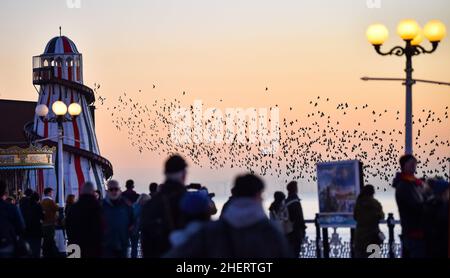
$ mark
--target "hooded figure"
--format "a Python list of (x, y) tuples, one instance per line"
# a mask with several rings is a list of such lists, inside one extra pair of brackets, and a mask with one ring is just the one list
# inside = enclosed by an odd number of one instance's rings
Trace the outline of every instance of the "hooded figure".
[(384, 215), (381, 204), (374, 198), (375, 191), (373, 185), (365, 185), (357, 199), (354, 211), (354, 218), (357, 223), (354, 242), (355, 246), (355, 255), (359, 258), (367, 258), (369, 254), (367, 251), (367, 247), (372, 244), (380, 245), (382, 242), (382, 237), (380, 237), (379, 221), (383, 219)]

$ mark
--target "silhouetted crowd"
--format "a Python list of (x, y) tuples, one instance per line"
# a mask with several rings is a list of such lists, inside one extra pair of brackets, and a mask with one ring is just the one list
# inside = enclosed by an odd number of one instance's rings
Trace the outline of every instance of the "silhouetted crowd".
[[(400, 167), (401, 171), (397, 173), (392, 185), (395, 189), (395, 197), (399, 213), (402, 230), (400, 237), (403, 258), (447, 258), (449, 254), (449, 206), (449, 183), (440, 177), (418, 179), (415, 175), (418, 160), (412, 155), (405, 155), (400, 158)], [(375, 192), (373, 185), (365, 185), (357, 199), (354, 211), (354, 218), (357, 223), (354, 242), (355, 257), (364, 258), (370, 254), (369, 245), (373, 244), (380, 245), (385, 241), (385, 235), (379, 230), (379, 221), (384, 219), (384, 214), (381, 204), (374, 198)]]
[[(240, 175), (235, 179), (229, 200), (225, 203), (217, 220), (211, 219), (218, 211), (213, 200), (214, 194), (200, 184), (186, 185), (187, 163), (181, 156), (173, 155), (164, 164), (165, 181), (161, 184), (150, 183), (148, 194), (138, 194), (134, 189), (134, 180), (127, 180), (124, 192), (117, 180), (108, 180), (106, 195), (102, 195), (90, 181), (82, 186), (78, 199), (68, 194), (64, 210), (53, 199), (54, 191), (50, 188), (46, 188), (42, 197), (28, 188), (21, 198), (8, 197), (6, 184), (0, 181), (0, 258), (17, 257), (50, 258), (67, 256), (66, 246), (78, 246), (81, 258), (135, 258), (139, 257), (150, 258), (291, 258), (299, 256), (305, 236), (306, 227), (296, 181), (287, 184), (287, 193), (275, 191), (274, 200), (269, 209), (269, 218), (263, 208), (262, 197), (265, 185), (262, 179), (252, 174)], [(403, 257), (448, 257), (448, 205), (449, 183), (441, 179), (417, 179), (414, 175), (417, 163), (413, 156), (407, 155), (400, 159), (401, 172), (397, 174), (393, 184), (401, 220)], [(385, 239), (378, 226), (384, 215), (381, 204), (374, 198), (375, 190), (371, 184), (362, 188), (355, 205), (354, 216), (357, 223), (354, 238), (354, 252), (356, 257), (367, 257), (369, 244), (381, 245)]]

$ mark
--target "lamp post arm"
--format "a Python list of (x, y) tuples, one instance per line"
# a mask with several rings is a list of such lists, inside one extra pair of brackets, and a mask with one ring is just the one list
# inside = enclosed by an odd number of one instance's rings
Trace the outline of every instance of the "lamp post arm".
[(430, 54), (436, 51), (438, 47), (439, 43), (440, 42), (432, 42), (432, 48), (431, 50), (427, 50), (423, 47), (419, 45), (415, 46), (414, 55), (426, 54)]
[(383, 56), (394, 55), (399, 56), (403, 56), (405, 53), (405, 48), (398, 46), (393, 47), (389, 52), (383, 52), (381, 49), (381, 45), (374, 45), (375, 51), (379, 54)]
[(32, 143), (37, 143), (50, 140), (53, 139), (59, 138), (57, 137), (59, 136), (54, 136), (52, 137), (48, 137), (32, 141), (34, 142)]
[[(387, 78), (369, 77), (362, 77), (361, 80), (366, 81), (401, 81), (405, 82), (407, 80), (404, 78)], [(450, 82), (445, 82), (428, 80), (420, 79), (413, 79), (415, 78), (411, 79), (416, 83), (422, 83), (433, 84), (437, 85), (450, 86)]]

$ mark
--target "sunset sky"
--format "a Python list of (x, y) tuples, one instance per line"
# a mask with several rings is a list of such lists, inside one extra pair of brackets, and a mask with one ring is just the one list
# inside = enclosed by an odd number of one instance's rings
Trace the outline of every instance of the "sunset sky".
[[(59, 32), (57, 27), (62, 26), (62, 33), (74, 41), (83, 56), (85, 85), (101, 84), (100, 94), (106, 98), (105, 106), (99, 106), (96, 112), (96, 129), (102, 155), (111, 160), (115, 171), (114, 178), (123, 181), (128, 178), (135, 178), (139, 191), (146, 190), (149, 181), (161, 181), (164, 156), (151, 152), (140, 153), (130, 146), (125, 133), (117, 131), (112, 124), (106, 106), (114, 103), (118, 96), (126, 92), (142, 103), (151, 103), (156, 99), (181, 97), (182, 91), (187, 92), (183, 100), (187, 107), (196, 99), (201, 99), (207, 107), (268, 107), (278, 104), (282, 115), (300, 119), (310, 110), (309, 101), (319, 96), (329, 97), (332, 103), (327, 112), (334, 111), (336, 103), (345, 102), (360, 106), (368, 103), (372, 109), (400, 110), (401, 123), (404, 118), (404, 87), (395, 82), (364, 82), (359, 79), (363, 76), (386, 77), (404, 77), (404, 58), (378, 56), (365, 38), (366, 27), (375, 22), (384, 23), (391, 32), (384, 49), (402, 43), (395, 32), (397, 23), (403, 18), (415, 18), (422, 26), (430, 19), (441, 19), (450, 30), (450, 0), (381, 0), (381, 8), (368, 8), (366, 0), (188, 0), (81, 0), (81, 8), (68, 8), (66, 0), (1, 0), (0, 5), (0, 99), (37, 100), (37, 94), (32, 84), (32, 56), (41, 54), (47, 42)], [(414, 58), (414, 76), (418, 78), (450, 82), (450, 41), (447, 36), (434, 54)], [(441, 111), (450, 104), (450, 87), (418, 84), (414, 88), (414, 111), (425, 108)], [(192, 165), (190, 181), (205, 180), (219, 186), (229, 184), (236, 172), (228, 168), (222, 171), (204, 170)], [(439, 128), (434, 133), (443, 138), (450, 139), (450, 128)], [(359, 115), (357, 120), (367, 124), (366, 129), (373, 129), (369, 117)], [(403, 129), (397, 122), (383, 122), (382, 126)], [(272, 186), (281, 187), (282, 181), (270, 180)], [(344, 126), (353, 126), (355, 121), (343, 121)], [(294, 111), (289, 111), (289, 106), (295, 106)], [(422, 44), (429, 48), (428, 41)]]

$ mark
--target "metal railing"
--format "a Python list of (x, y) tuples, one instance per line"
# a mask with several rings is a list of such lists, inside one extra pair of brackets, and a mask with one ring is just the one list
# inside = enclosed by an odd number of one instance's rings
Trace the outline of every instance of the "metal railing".
[[(329, 227), (321, 227), (319, 223), (319, 216), (317, 214), (315, 219), (304, 220), (306, 224), (312, 224), (315, 228), (315, 239), (310, 239), (307, 235), (302, 244), (299, 256), (301, 258), (350, 258), (354, 257), (353, 246), (353, 238), (355, 227), (331, 227), (334, 230), (329, 238)], [(389, 213), (387, 219), (380, 221), (380, 225), (387, 225), (388, 233), (386, 241), (380, 245), (380, 253), (377, 255), (381, 258), (397, 258), (401, 256), (401, 244), (395, 240), (395, 234), (394, 227), (400, 223), (399, 221), (394, 219), (393, 213)], [(339, 229), (348, 229), (350, 236), (349, 240), (344, 241), (337, 231)]]

